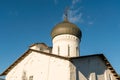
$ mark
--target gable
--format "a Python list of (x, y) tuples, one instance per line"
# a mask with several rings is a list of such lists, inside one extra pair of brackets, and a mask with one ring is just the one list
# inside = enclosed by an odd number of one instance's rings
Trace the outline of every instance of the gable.
[(6, 75), (16, 66), (22, 61), (30, 54), (33, 52), (35, 52), (39, 54), (42, 54), (55, 57), (67, 60), (69, 59), (66, 57), (59, 56), (54, 54), (49, 53), (36, 50), (32, 49), (30, 49), (28, 50), (22, 55), (12, 64), (2, 73), (1, 72), (0, 76)]
[[(30, 76), (34, 76), (34, 79), (36, 80), (40, 79), (42, 80), (46, 80), (48, 77), (49, 75), (49, 80), (57, 80), (55, 79), (59, 78), (58, 80), (64, 79), (67, 80), (68, 76), (69, 78), (69, 72), (70, 74), (69, 69), (70, 71), (69, 66), (69, 60), (65, 59), (67, 58), (56, 56), (58, 55), (53, 55), (49, 53), (45, 53), (38, 51), (34, 50), (30, 50), (30, 52), (29, 53), (25, 53), (24, 55), (26, 54), (28, 55), (23, 58), (22, 59), (20, 62), (15, 65), (15, 63), (13, 64), (14, 66), (12, 69), (10, 66), (11, 70), (7, 69), (8, 70), (10, 70), (5, 74), (7, 75), (6, 78), (8, 80), (20, 80), (25, 78), (29, 79)], [(56, 75), (56, 76), (53, 75), (57, 74)], [(20, 60), (19, 58), (18, 60)], [(60, 75), (62, 76), (59, 76)]]
[(31, 53), (31, 50), (26, 51), (22, 56), (21, 56), (12, 64), (1, 74), (0, 73), (1, 76), (6, 75), (7, 75), (9, 71), (10, 71), (20, 62), (27, 56)]

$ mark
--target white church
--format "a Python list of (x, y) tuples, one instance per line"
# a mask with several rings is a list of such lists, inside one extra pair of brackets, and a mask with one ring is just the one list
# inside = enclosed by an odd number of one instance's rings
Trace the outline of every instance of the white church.
[(37, 43), (30, 46), (28, 50), (11, 65), (2, 73), (1, 72), (0, 76), (5, 76), (6, 80), (120, 80), (119, 76), (111, 65), (110, 63), (103, 54), (96, 54), (92, 55), (80, 56), (80, 49), (79, 45), (81, 41), (82, 33), (80, 29), (74, 24), (72, 23), (65, 17), (65, 19), (61, 22), (59, 23), (52, 29), (51, 34), (52, 39), (53, 47), (50, 47), (48, 46), (44, 43)]

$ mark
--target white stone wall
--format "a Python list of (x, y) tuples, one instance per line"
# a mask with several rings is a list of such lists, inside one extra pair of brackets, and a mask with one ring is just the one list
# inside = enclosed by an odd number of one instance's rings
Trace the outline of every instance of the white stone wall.
[(54, 57), (53, 57), (46, 55), (34, 52), (31, 53), (23, 60), (17, 65), (7, 74), (6, 79), (7, 80), (25, 80), (23, 79), (29, 80), (29, 77), (32, 76), (33, 76), (33, 80), (70, 80), (70, 76), (69, 61), (62, 59)]
[(91, 57), (79, 58), (72, 59), (71, 63), (69, 60), (67, 60), (63, 59), (46, 55), (42, 53), (31, 52), (27, 57), (26, 57), (19, 63), (7, 74), (6, 79), (7, 80), (29, 80), (29, 77), (32, 76), (33, 78), (33, 80), (118, 80), (114, 78), (116, 77), (112, 75), (114, 74), (108, 69), (107, 68), (101, 58), (96, 56)]
[(111, 71), (108, 69), (107, 68), (102, 60), (103, 59), (98, 58), (100, 57), (94, 56), (96, 57), (89, 57), (83, 58), (73, 59), (72, 64), (73, 62), (72, 66), (73, 64), (71, 71), (71, 73), (72, 71), (71, 76), (73, 75), (77, 75), (74, 77), (72, 77), (74, 78), (70, 80), (118, 80), (114, 77), (116, 76), (113, 76), (113, 72), (112, 74)]
[(54, 38), (53, 39), (53, 46), (52, 53), (57, 55), (64, 56), (68, 56), (66, 57), (70, 56), (68, 57), (74, 57), (79, 56), (79, 43), (80, 43), (78, 38), (76, 36), (68, 34), (62, 34), (64, 35), (59, 35)]
[(106, 69), (104, 74), (105, 78), (105, 80), (116, 80), (116, 79), (109, 69)]

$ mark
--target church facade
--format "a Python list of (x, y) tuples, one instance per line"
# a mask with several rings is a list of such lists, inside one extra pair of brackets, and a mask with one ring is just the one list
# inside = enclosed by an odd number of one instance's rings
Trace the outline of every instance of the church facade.
[(59, 23), (52, 29), (51, 34), (53, 44), (53, 48), (48, 46), (44, 43), (37, 43), (30, 46), (28, 50), (11, 65), (1, 74), (1, 76), (6, 75), (6, 80), (120, 80), (120, 79), (118, 75), (107, 59), (103, 54), (96, 54), (92, 55), (80, 56), (80, 50), (79, 45), (81, 41), (82, 33), (80, 29), (74, 24), (72, 23), (65, 17), (64, 21), (63, 21)]

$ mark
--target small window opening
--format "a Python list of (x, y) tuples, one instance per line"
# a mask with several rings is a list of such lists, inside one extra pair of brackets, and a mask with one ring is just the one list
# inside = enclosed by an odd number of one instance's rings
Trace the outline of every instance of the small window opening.
[(58, 45), (58, 56), (60, 53), (60, 47)]
[(29, 80), (33, 80), (33, 76), (29, 76)]
[(68, 44), (68, 56), (70, 56), (70, 46)]

